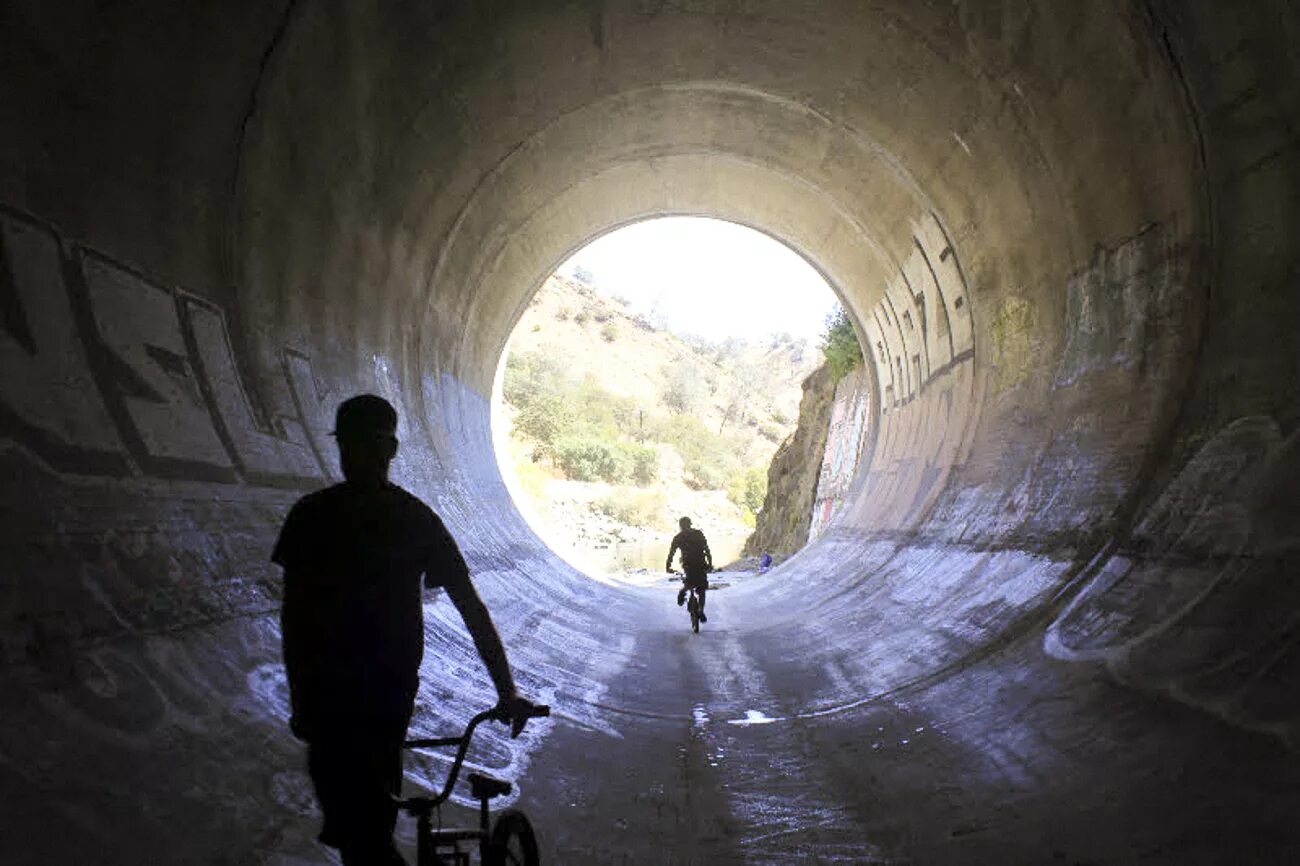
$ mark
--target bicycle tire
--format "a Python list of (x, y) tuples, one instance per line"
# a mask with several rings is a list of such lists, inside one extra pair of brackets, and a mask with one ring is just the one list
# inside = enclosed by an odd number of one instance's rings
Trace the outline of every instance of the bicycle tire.
[(488, 855), (487, 866), (540, 866), (540, 857), (536, 837), (530, 822), (522, 812), (509, 808), (501, 813), (492, 827), (487, 851)]
[(689, 608), (693, 632), (698, 633), (700, 624), (699, 615), (699, 610), (698, 601), (693, 592), (689, 602)]

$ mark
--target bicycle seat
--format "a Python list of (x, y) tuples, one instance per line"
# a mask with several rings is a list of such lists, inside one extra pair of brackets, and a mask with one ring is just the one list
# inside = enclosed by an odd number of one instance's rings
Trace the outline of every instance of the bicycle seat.
[(474, 773), (470, 773), (467, 777), (471, 787), (471, 791), (473, 799), (488, 799), (510, 793), (512, 789), (511, 783)]

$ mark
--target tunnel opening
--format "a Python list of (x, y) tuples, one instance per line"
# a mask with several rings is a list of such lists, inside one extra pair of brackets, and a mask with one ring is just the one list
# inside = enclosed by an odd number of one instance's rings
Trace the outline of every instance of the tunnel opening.
[[(637, 583), (660, 582), (662, 557), (680, 516), (687, 513), (708, 532), (716, 565), (755, 566), (764, 552), (785, 558), (804, 545), (816, 495), (836, 384), (862, 359), (855, 325), (822, 274), (807, 259), (766, 233), (735, 222), (700, 216), (662, 216), (633, 222), (599, 235), (574, 252), (543, 282), (520, 317), (503, 352), (493, 391), (493, 437), (499, 465), (512, 497), (543, 540), (588, 576)], [(795, 503), (767, 492), (775, 454), (789, 452), (792, 438), (816, 439), (818, 446), (782, 468), (780, 483), (799, 488)], [(801, 509), (797, 532), (786, 528), (790, 509)], [(755, 538), (771, 535), (758, 550)]]

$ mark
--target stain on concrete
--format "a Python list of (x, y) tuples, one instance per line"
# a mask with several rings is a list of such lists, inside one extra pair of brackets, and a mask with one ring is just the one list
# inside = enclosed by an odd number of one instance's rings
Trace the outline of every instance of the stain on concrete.
[(1021, 385), (1040, 362), (1036, 355), (1038, 344), (1035, 333), (1037, 315), (1035, 306), (1029, 299), (1017, 296), (1002, 298), (998, 305), (991, 324), (992, 334), (995, 390), (1000, 393), (1013, 389)]

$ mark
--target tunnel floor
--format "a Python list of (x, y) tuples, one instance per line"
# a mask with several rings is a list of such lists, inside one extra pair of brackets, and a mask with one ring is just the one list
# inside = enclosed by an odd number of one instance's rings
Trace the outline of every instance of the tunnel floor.
[[(695, 636), (668, 591), (644, 597), (646, 626), (634, 634), (633, 659), (601, 700), (616, 731), (595, 730), (558, 701), (554, 723), (524, 776), (520, 803), (538, 830), (544, 862), (617, 864), (798, 863), (978, 864), (1283, 863), (1300, 851), (1300, 768), (1276, 738), (1242, 731), (1167, 698), (1124, 688), (1099, 669), (1063, 664), (1044, 655), (1034, 634), (938, 683), (908, 689), (837, 712), (770, 721), (784, 707), (796, 707), (805, 686), (784, 654), (782, 633), (746, 628), (722, 590), (710, 597), (711, 621)], [(334, 862), (313, 840), (315, 820), (304, 816), (260, 854), (275, 864)], [(474, 820), (462, 806), (444, 812), (448, 825)], [(398, 828), (414, 863), (410, 824)]]

